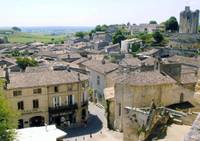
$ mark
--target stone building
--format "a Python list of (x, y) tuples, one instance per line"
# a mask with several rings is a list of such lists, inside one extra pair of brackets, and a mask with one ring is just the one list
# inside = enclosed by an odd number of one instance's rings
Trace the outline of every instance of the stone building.
[(6, 96), (11, 102), (14, 109), (18, 110), (22, 114), (19, 118), (19, 123), (18, 128), (30, 127), (41, 126), (45, 124), (45, 123), (49, 124), (64, 125), (69, 126), (78, 125), (87, 120), (88, 112), (88, 98), (87, 94), (88, 78), (87, 76), (75, 72), (61, 71), (45, 71), (41, 72), (35, 72), (13, 73), (9, 74), (7, 71), (6, 76), (7, 84), (6, 82), (5, 92)]
[(142, 47), (142, 40), (135, 38), (131, 39), (129, 39), (121, 41), (121, 52), (123, 53), (127, 53), (131, 51), (129, 51), (130, 49), (133, 45), (137, 46)]
[[(108, 115), (108, 123), (110, 128), (116, 130), (123, 131), (124, 108), (127, 106), (132, 107), (140, 108), (141, 107), (147, 107), (151, 102), (153, 98), (154, 100), (156, 105), (168, 106), (173, 104), (185, 102), (193, 98), (193, 91), (190, 90), (178, 85), (176, 81), (172, 78), (165, 74), (157, 71), (151, 71), (147, 72), (135, 72), (128, 74), (119, 74), (121, 73), (109, 75), (111, 76), (113, 81), (110, 81), (110, 85), (106, 85), (113, 88), (114, 86), (114, 89), (108, 88), (110, 89), (105, 89), (107, 100), (108, 105), (107, 109)], [(112, 108), (108, 107), (111, 106)]]
[(130, 32), (132, 33), (130, 34), (133, 34), (141, 32), (145, 32), (152, 33), (160, 29), (160, 25), (156, 24), (142, 24), (138, 25), (132, 24), (134, 25), (131, 25), (128, 27)]
[(194, 11), (194, 12), (190, 10), (190, 7), (186, 6), (185, 9), (185, 11), (181, 12), (180, 15), (180, 27), (179, 32), (182, 33), (194, 33), (194, 34), (198, 33), (199, 17), (199, 10)]
[(89, 85), (94, 91), (94, 100), (100, 104), (102, 104), (103, 105), (105, 101), (104, 96), (104, 88), (108, 87), (107, 86), (106, 81), (108, 74), (109, 74), (114, 71), (118, 69), (118, 65), (113, 63), (110, 63), (104, 60), (100, 61), (101, 60), (96, 60), (92, 59), (83, 63), (83, 65), (85, 65), (87, 71), (89, 71)]

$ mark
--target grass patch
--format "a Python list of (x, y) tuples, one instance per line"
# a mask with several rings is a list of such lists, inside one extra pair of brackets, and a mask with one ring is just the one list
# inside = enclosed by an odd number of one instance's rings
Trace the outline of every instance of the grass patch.
[(12, 34), (8, 35), (8, 41), (11, 43), (20, 43), (25, 44), (35, 42), (50, 43), (59, 43), (57, 44), (64, 42), (64, 41), (66, 37), (65, 35), (47, 35), (36, 33), (30, 33), (19, 32)]

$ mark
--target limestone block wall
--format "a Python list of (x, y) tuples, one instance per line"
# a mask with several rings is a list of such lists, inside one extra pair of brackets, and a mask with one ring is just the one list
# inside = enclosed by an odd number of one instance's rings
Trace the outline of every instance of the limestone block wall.
[(169, 105), (187, 101), (192, 99), (194, 95), (193, 91), (191, 91), (175, 84), (152, 85), (140, 86), (135, 86), (119, 84), (116, 84), (115, 89), (115, 115), (114, 128), (123, 131), (123, 122), (122, 122), (124, 117), (123, 112), (124, 114), (124, 108), (128, 106), (129, 107), (138, 107), (136, 108), (145, 107), (149, 107), (152, 101), (153, 98), (155, 103), (155, 104), (159, 106), (167, 106)]

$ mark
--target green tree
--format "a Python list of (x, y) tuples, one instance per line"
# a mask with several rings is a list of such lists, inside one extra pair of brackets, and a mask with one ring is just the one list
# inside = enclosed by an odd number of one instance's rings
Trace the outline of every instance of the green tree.
[(149, 45), (151, 45), (153, 42), (153, 37), (151, 33), (149, 33), (143, 32), (145, 33), (140, 33), (135, 36), (137, 38), (141, 39), (142, 40), (144, 44)]
[(32, 59), (25, 57), (21, 57), (17, 58), (17, 61), (16, 62), (21, 69), (24, 70), (25, 70), (27, 66), (32, 66), (33, 67), (38, 65), (38, 62), (32, 58)]
[(103, 32), (107, 31), (108, 27), (108, 26), (104, 24), (105, 25), (100, 26), (102, 25), (97, 25), (95, 28), (95, 32), (98, 32), (105, 31)]
[(140, 49), (140, 44), (133, 44), (129, 46), (129, 50), (130, 48), (132, 53), (134, 52), (138, 52)]
[(3, 93), (3, 85), (4, 83), (1, 79), (0, 82), (0, 86), (1, 84), (0, 89), (0, 141), (10, 141), (14, 140), (15, 136), (15, 131), (13, 130), (17, 128), (17, 117), (19, 116), (17, 112), (14, 110), (13, 109), (10, 104), (8, 100), (6, 99), (4, 94)]
[(85, 33), (83, 32), (77, 32), (76, 31), (75, 36), (83, 39), (85, 35)]
[(15, 26), (16, 27), (12, 27), (12, 31), (13, 30), (16, 32), (21, 32), (21, 29), (20, 28)]
[(200, 25), (198, 28), (199, 34), (200, 32)]
[(161, 43), (164, 39), (163, 35), (158, 31), (157, 31), (153, 33), (153, 37), (156, 42), (157, 43)]
[(179, 30), (179, 26), (176, 18), (174, 17), (170, 17), (170, 19), (165, 22), (165, 27), (166, 31), (177, 32)]
[(121, 45), (121, 41), (126, 39), (126, 37), (121, 30), (117, 30), (119, 31), (115, 32), (112, 38), (112, 40), (113, 44), (120, 43)]
[(156, 24), (158, 23), (154, 20), (153, 20), (148, 23), (150, 24)]

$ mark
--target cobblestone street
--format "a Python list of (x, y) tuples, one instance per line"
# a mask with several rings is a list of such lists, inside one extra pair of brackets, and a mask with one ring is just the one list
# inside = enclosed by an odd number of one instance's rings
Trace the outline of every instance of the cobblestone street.
[(118, 132), (113, 132), (115, 131), (108, 130), (105, 116), (104, 112), (105, 113), (103, 108), (92, 103), (90, 103), (89, 106), (90, 117), (89, 117), (87, 126), (85, 127), (75, 128), (66, 130), (67, 134), (68, 134), (64, 141), (85, 141), (83, 140), (90, 141), (122, 141), (123, 139), (123, 134)]

